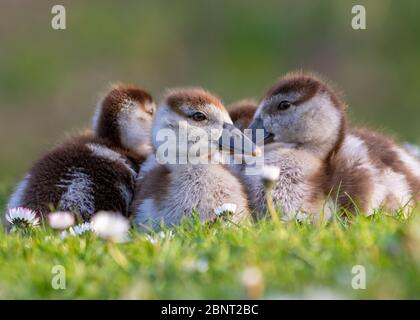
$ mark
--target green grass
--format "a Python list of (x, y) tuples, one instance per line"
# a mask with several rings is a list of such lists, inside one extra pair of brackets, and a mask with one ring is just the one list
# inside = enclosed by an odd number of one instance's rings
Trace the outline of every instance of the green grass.
[[(153, 243), (143, 234), (133, 231), (131, 243), (111, 244), (97, 238), (93, 234), (61, 240), (57, 231), (41, 228), (29, 236), (0, 232), (0, 298), (50, 298), (55, 299), (70, 298), (87, 299), (131, 298), (144, 299), (167, 298), (246, 298), (250, 297), (273, 298), (301, 297), (306, 298), (336, 297), (341, 298), (420, 298), (420, 225), (415, 215), (407, 220), (400, 217), (392, 217), (382, 213), (370, 218), (359, 217), (347, 225), (337, 220), (325, 227), (293, 223), (276, 225), (269, 221), (262, 221), (239, 227), (231, 224), (201, 225), (193, 221), (186, 222), (174, 230), (174, 238), (168, 237)], [(352, 290), (353, 265), (363, 265), (366, 269), (366, 290)], [(51, 283), (53, 277), (52, 268), (56, 265), (63, 265), (66, 271), (66, 290), (53, 290)], [(252, 267), (258, 269), (263, 279), (253, 287), (246, 287), (243, 281), (244, 270)], [(0, 188), (0, 204), (4, 205), (9, 188)]]

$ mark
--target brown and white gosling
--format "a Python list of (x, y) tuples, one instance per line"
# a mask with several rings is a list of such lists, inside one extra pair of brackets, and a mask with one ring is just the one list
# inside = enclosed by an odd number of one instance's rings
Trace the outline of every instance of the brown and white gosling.
[[(343, 138), (345, 125), (344, 104), (329, 87), (311, 76), (292, 73), (282, 78), (268, 90), (260, 103), (250, 127), (254, 132), (257, 128), (263, 131), (265, 144), (264, 153), (264, 164), (280, 167), (280, 175), (272, 190), (272, 196), (275, 207), (282, 209), (283, 219), (288, 220), (305, 213), (310, 215), (311, 219), (316, 220), (322, 216), (327, 219), (331, 213), (330, 207), (325, 204), (323, 184), (326, 161), (339, 146)], [(251, 208), (257, 211), (257, 216), (264, 215), (267, 209), (266, 204), (264, 187), (258, 175), (244, 175), (250, 199)]]
[(136, 173), (144, 160), (150, 147), (150, 131), (155, 105), (150, 94), (143, 89), (138, 87), (119, 84), (113, 86), (106, 96), (99, 103), (93, 119), (93, 131), (71, 138), (49, 151), (36, 162), (18, 185), (8, 204), (8, 208), (25, 207), (33, 210), (42, 217), (53, 210), (70, 211), (81, 215), (84, 220), (89, 220), (94, 213), (103, 210), (120, 212), (126, 216), (134, 193)]
[[(268, 92), (260, 104), (251, 128), (255, 129), (260, 128), (264, 130), (266, 142), (275, 142), (265, 147), (265, 162), (281, 168), (280, 178), (273, 191), (273, 197), (277, 206), (282, 208), (286, 215), (298, 211), (313, 213), (317, 215), (324, 214), (327, 218), (335, 208), (336, 199), (339, 208), (344, 208), (353, 213), (360, 211), (369, 214), (382, 207), (395, 210), (403, 206), (411, 206), (418, 197), (420, 189), (420, 163), (389, 138), (366, 129), (351, 129), (347, 127), (347, 119), (345, 105), (336, 92), (323, 81), (314, 75), (301, 73), (290, 73), (278, 81)], [(256, 194), (250, 200), (258, 210), (264, 209), (262, 198), (262, 189), (256, 184), (250, 184), (251, 195)]]
[[(178, 159), (171, 162), (156, 165), (144, 175), (140, 188), (135, 197), (133, 207), (136, 225), (141, 226), (148, 225), (158, 229), (161, 223), (169, 226), (178, 224), (182, 220), (183, 216), (190, 217), (195, 209), (201, 221), (213, 221), (217, 216), (217, 210), (227, 203), (233, 212), (229, 219), (239, 222), (249, 213), (247, 196), (239, 179), (225, 166), (215, 161), (219, 156), (219, 147), (230, 149), (236, 148), (229, 140), (221, 139), (222, 134), (235, 135), (241, 138), (247, 139), (238, 129), (234, 127), (228, 113), (220, 100), (205, 90), (197, 88), (170, 90), (164, 101), (157, 110), (152, 129), (152, 143), (158, 160), (165, 152), (165, 147), (169, 148), (169, 153), (182, 157), (189, 155), (193, 152), (198, 157), (188, 157), (183, 163)], [(165, 144), (165, 139), (159, 138), (159, 134), (169, 131), (173, 133), (179, 144), (172, 142)], [(255, 153), (255, 148), (250, 140), (246, 152)], [(240, 152), (247, 148), (237, 147)], [(189, 138), (201, 137), (197, 140)], [(197, 148), (201, 150), (196, 153)], [(184, 144), (186, 138), (188, 142)]]
[(229, 105), (227, 109), (234, 125), (242, 131), (247, 128), (248, 128), (253, 118), (259, 104), (255, 100), (249, 99), (245, 99), (243, 100), (237, 101)]

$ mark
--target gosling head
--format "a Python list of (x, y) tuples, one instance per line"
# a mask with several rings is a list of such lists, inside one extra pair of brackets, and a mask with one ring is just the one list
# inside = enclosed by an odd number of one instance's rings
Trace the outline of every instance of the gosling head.
[(141, 88), (136, 86), (120, 84), (112, 85), (110, 90), (102, 100), (98, 104), (93, 120), (93, 130), (98, 137), (107, 139), (119, 146), (140, 152), (150, 147), (150, 134), (152, 122), (156, 107), (152, 97), (148, 92)]
[[(260, 103), (249, 129), (262, 129), (264, 133), (264, 143), (277, 142), (295, 145), (324, 154), (330, 152), (344, 138), (345, 120), (345, 105), (334, 91), (324, 82), (314, 75), (301, 73), (292, 73), (286, 75), (270, 88)], [(254, 131), (253, 136), (257, 136)]]
[(222, 103), (217, 97), (206, 91), (200, 88), (190, 88), (186, 89), (175, 89), (168, 92), (163, 102), (158, 109), (154, 121), (152, 131), (152, 140), (153, 146), (156, 150), (158, 155), (163, 152), (179, 155), (188, 155), (188, 160), (192, 156), (200, 158), (207, 158), (221, 150), (228, 150), (232, 152), (250, 153), (251, 154), (256, 152), (255, 145), (236, 128), (233, 125), (228, 113)]

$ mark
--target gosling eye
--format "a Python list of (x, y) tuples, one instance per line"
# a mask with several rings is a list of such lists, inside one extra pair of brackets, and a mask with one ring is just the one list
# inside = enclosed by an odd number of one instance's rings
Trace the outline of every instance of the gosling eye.
[(279, 103), (278, 108), (279, 110), (284, 111), (288, 109), (292, 106), (292, 103), (288, 101), (284, 100)]
[(198, 122), (206, 120), (207, 118), (205, 114), (201, 112), (196, 112), (192, 115), (192, 119), (195, 121), (199, 121)]

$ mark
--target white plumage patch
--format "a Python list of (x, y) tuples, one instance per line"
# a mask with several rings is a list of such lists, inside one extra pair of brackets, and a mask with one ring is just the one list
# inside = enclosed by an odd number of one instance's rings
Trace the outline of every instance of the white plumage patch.
[(387, 195), (388, 190), (385, 181), (380, 172), (371, 162), (369, 155), (369, 151), (367, 146), (363, 140), (353, 135), (350, 135), (345, 138), (343, 145), (343, 152), (350, 167), (365, 169), (372, 180), (373, 190), (371, 197), (369, 200), (369, 204), (366, 215), (370, 215), (374, 213), (374, 210), (381, 206)]
[[(406, 206), (410, 201), (410, 189), (405, 176), (396, 172), (389, 168), (381, 170), (374, 165), (371, 160), (368, 153), (368, 148), (363, 140), (353, 135), (348, 135), (345, 140), (343, 146), (344, 153), (351, 166), (366, 169), (372, 181), (373, 187), (373, 192), (370, 200), (369, 201), (370, 205), (366, 213), (368, 215), (373, 214), (375, 210), (381, 208), (385, 203), (385, 201), (388, 196), (392, 196), (397, 201), (400, 206)], [(403, 151), (398, 148), (396, 151), (403, 162), (407, 162), (413, 166), (415, 165), (415, 160)]]
[(19, 207), (21, 204), (23, 195), (28, 185), (28, 181), (30, 180), (31, 176), (30, 174), (27, 174), (19, 184), (17, 185), (15, 190), (11, 197), (7, 206), (8, 209)]
[(93, 184), (88, 174), (87, 174), (76, 168), (72, 168), (74, 169), (70, 169), (67, 175), (69, 179), (62, 179), (57, 187), (65, 189), (64, 193), (63, 193), (59, 202), (59, 209), (71, 211), (82, 212), (92, 215), (95, 211), (94, 202), (93, 188)]
[(418, 178), (420, 178), (420, 162), (412, 156), (403, 150), (399, 148), (395, 148), (397, 149), (395, 150), (400, 158), (407, 167), (411, 172), (412, 174)]
[(369, 162), (368, 149), (364, 141), (357, 137), (353, 135), (348, 135), (345, 139), (343, 143), (342, 149), (346, 158), (349, 162), (354, 163), (359, 162), (360, 164), (367, 165)]
[(383, 180), (385, 185), (387, 189), (388, 194), (392, 194), (398, 202), (400, 207), (408, 205), (412, 198), (410, 189), (406, 178), (403, 174), (397, 173), (390, 169), (387, 169), (383, 174)]

